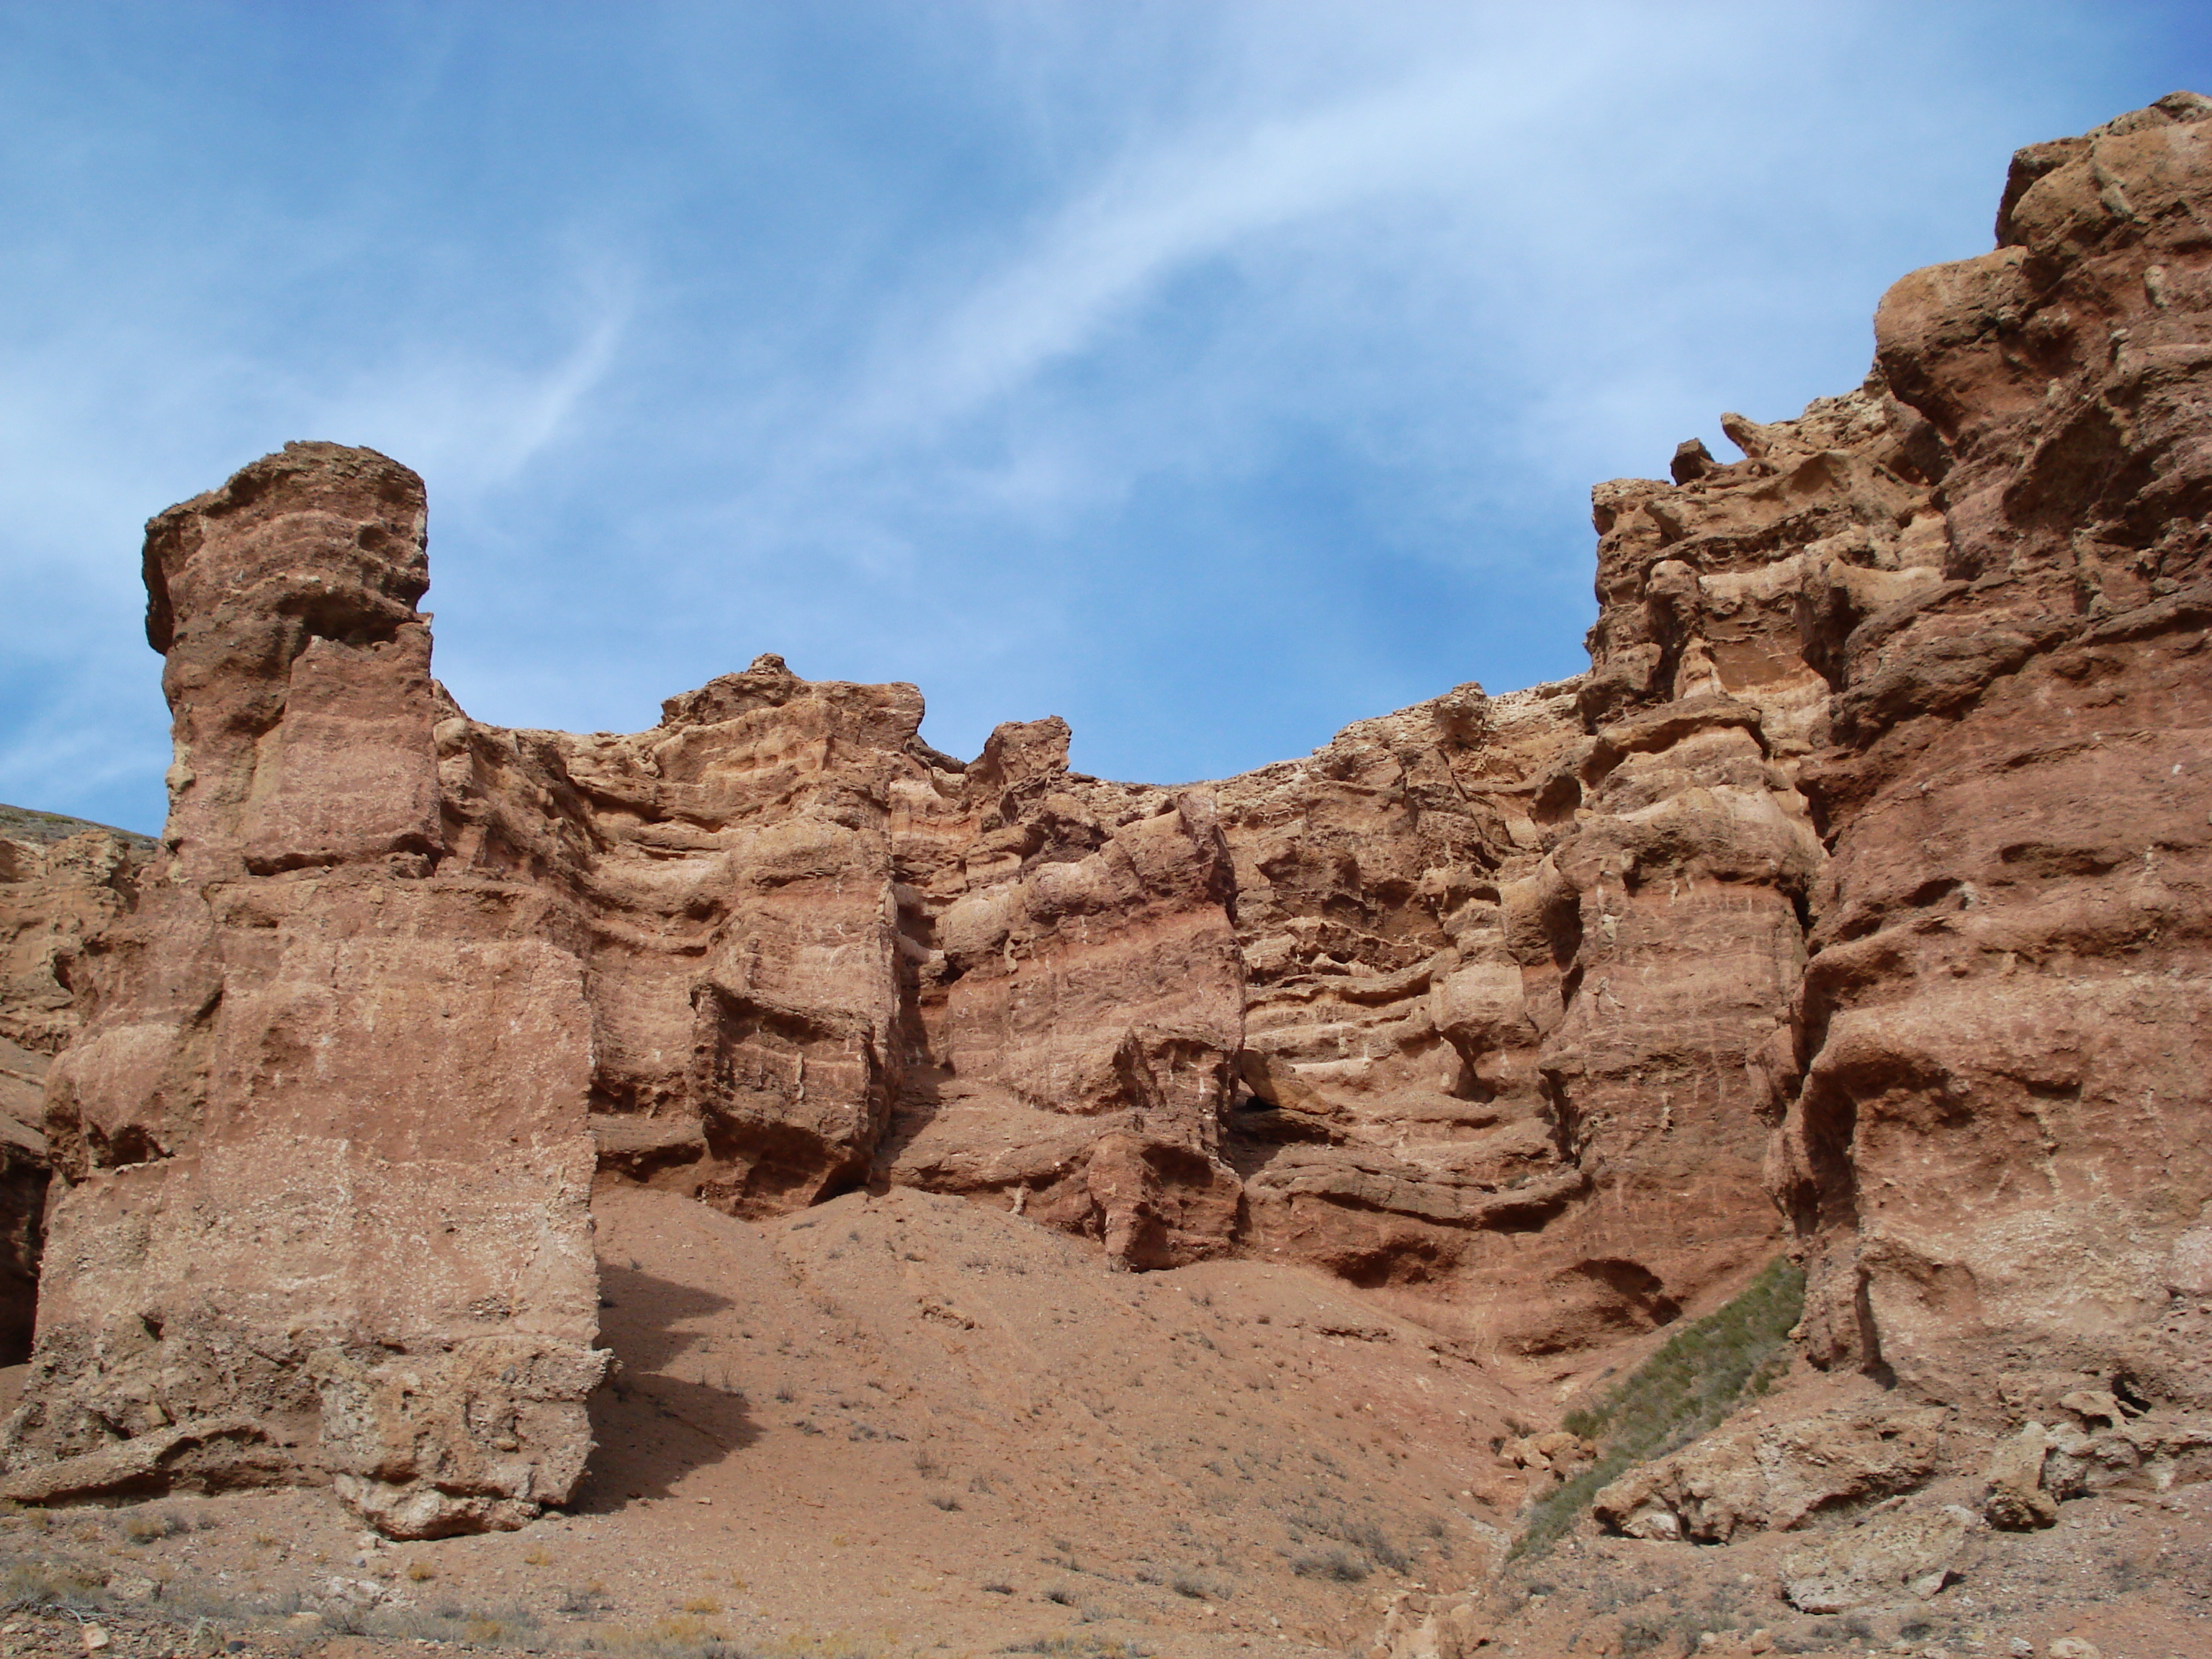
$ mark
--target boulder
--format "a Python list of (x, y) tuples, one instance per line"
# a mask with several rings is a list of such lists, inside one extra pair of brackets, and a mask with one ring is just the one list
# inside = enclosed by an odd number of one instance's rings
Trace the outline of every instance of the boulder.
[(1633, 1537), (1725, 1543), (1744, 1531), (1796, 1529), (1824, 1513), (1919, 1489), (1944, 1466), (1947, 1412), (1938, 1407), (1906, 1406), (1883, 1399), (1779, 1424), (1756, 1422), (1723, 1428), (1682, 1449), (1633, 1469), (1597, 1492), (1592, 1511), (1607, 1528)]
[(1923, 1599), (1936, 1595), (1949, 1580), (1974, 1523), (1970, 1515), (1953, 1506), (1874, 1519), (1784, 1553), (1779, 1562), (1781, 1592), (1790, 1605), (1806, 1613), (1835, 1613), (1910, 1596)]
[(1984, 1472), (1983, 1514), (1994, 1527), (2017, 1531), (2050, 1526), (2057, 1519), (2057, 1503), (2044, 1488), (2044, 1469), (2052, 1440), (2043, 1425), (2032, 1421), (1996, 1449)]

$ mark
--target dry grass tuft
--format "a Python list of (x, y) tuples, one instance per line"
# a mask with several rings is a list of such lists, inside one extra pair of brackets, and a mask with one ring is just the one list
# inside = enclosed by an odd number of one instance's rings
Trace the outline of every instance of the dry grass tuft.
[(136, 1544), (144, 1545), (189, 1532), (191, 1525), (180, 1517), (167, 1511), (132, 1513), (121, 1522), (121, 1530), (125, 1538)]

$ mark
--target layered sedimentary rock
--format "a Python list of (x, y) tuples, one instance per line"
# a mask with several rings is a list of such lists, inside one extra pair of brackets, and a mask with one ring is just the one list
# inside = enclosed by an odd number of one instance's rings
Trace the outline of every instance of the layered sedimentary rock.
[(1575, 1351), (1648, 1330), (1773, 1251), (1778, 1225), (1759, 1176), (1763, 1139), (1744, 1063), (1786, 1007), (1797, 944), (1786, 883), (1802, 883), (1820, 852), (1801, 810), (1778, 804), (1757, 743), (1726, 710), (1584, 729), (1571, 684), (1488, 701), (1469, 686), (1431, 704), (1354, 727), (1313, 757), (1222, 786), (1239, 865), (1238, 915), (1252, 986), (1242, 1069), (1264, 1111), (1240, 1115), (1255, 1246), (1324, 1263), (1359, 1280), (1418, 1289), (1472, 1333), (1531, 1352)]
[(53, 1057), (76, 1036), (85, 1012), (77, 991), (86, 974), (85, 957), (131, 902), (136, 870), (152, 847), (144, 838), (71, 819), (0, 807), (0, 1364), (15, 1364), (27, 1357), (32, 1342), (50, 1167), (44, 1131), (44, 1083)]
[(163, 653), (177, 747), (164, 848), (85, 963), (86, 1028), (46, 1076), (46, 1128), (67, 1189), (52, 1205), (30, 1382), (6, 1432), (9, 1493), (30, 1498), (314, 1476), (326, 1479), (386, 1530), (412, 1535), (515, 1521), (568, 1496), (590, 1445), (583, 1399), (601, 1374), (588, 1210), (590, 1029), (581, 964), (557, 908), (538, 887), (443, 862), (427, 621), (412, 608), (426, 583), (420, 480), (370, 452), (296, 444), (151, 523), (146, 547), (149, 640)]
[(681, 1190), (740, 1216), (774, 1214), (881, 1177), (991, 1194), (1100, 1238), (1131, 1265), (1162, 1265), (1226, 1247), (1235, 1223), (1236, 1180), (1218, 1155), (1242, 1018), (1241, 966), (1227, 910), (1231, 866), (1206, 795), (1105, 785), (1067, 773), (1066, 726), (1054, 720), (1000, 728), (981, 758), (964, 768), (919, 741), (922, 701), (911, 687), (808, 684), (766, 658), (669, 703), (661, 726), (629, 738), (503, 732), (453, 715), (438, 726), (453, 863), (516, 872), (556, 893), (578, 919), (592, 990), (594, 1128), (609, 1170)]
[(2024, 1405), (2078, 1376), (2132, 1376), (2148, 1394), (2212, 1406), (2202, 1306), (2185, 1266), (2212, 1193), (2207, 927), (2212, 925), (2212, 672), (2204, 647), (2211, 619), (2212, 358), (2204, 343), (2212, 298), (2212, 104), (2183, 94), (2081, 138), (2021, 152), (2007, 186), (1995, 253), (1906, 277), (1877, 314), (1878, 362), (1942, 515), (1941, 559), (1906, 592), (1841, 607), (1832, 624), (1830, 737), (1803, 781), (1832, 847), (1796, 1014), (1783, 1184), (1799, 1227), (1817, 1241), (1814, 1347), (1954, 1398), (1995, 1384)]
[[(874, 1181), (985, 1196), (1096, 1238), (1128, 1266), (1162, 1267), (1228, 1251), (1267, 1252), (1429, 1295), (1443, 1317), (1544, 1351), (1645, 1329), (1773, 1248), (1780, 1224), (1759, 1177), (1766, 1128), (1752, 1109), (1744, 1058), (1779, 1019), (1795, 963), (1790, 901), (1763, 886), (1753, 913), (1724, 896), (1690, 942), (1711, 978), (1668, 988), (1653, 963), (1596, 985), (1598, 1016), (1578, 1012), (1580, 901), (1543, 850), (1573, 838), (1571, 809), (1554, 810), (1561, 768), (1588, 750), (1570, 686), (1490, 701), (1475, 686), (1347, 732), (1311, 759), (1180, 791), (1107, 782), (1070, 771), (1060, 721), (1008, 725), (965, 767), (920, 742), (921, 698), (909, 688), (810, 684), (770, 658), (668, 704), (660, 727), (627, 738), (502, 732), (450, 716), (439, 726), (451, 861), (530, 873), (584, 917), (594, 1022), (595, 1123), (605, 1168), (756, 1216)], [(1583, 1109), (1585, 1048), (1607, 1042), (1620, 1069), (1666, 1067), (1681, 1097), (1658, 1101), (1656, 1126)], [(1761, 792), (1749, 811), (1800, 884), (1818, 843)], [(1748, 1039), (1731, 1027), (1684, 1043), (1668, 1018), (1711, 1024), (1719, 1000), (1737, 994), (1764, 1017)], [(1600, 900), (1589, 926), (1608, 950), (1635, 948)], [(1612, 1030), (1624, 994), (1638, 997), (1640, 1026)], [(1665, 1224), (1689, 1193), (1702, 1207), (1697, 1226)], [(1608, 738), (1640, 755), (1657, 740), (1626, 732)]]
[[(325, 1474), (394, 1529), (495, 1524), (562, 1495), (584, 1450), (580, 1396), (595, 1376), (583, 1192), (590, 1168), (760, 1218), (872, 1183), (963, 1194), (1091, 1237), (1132, 1268), (1241, 1253), (1328, 1267), (1457, 1335), (1574, 1370), (1724, 1292), (1784, 1246), (1808, 1258), (1807, 1350), (1988, 1422), (2124, 1379), (2137, 1410), (2205, 1406), (2212, 1161), (2206, 1130), (2207, 682), (2211, 105), (2185, 94), (2016, 161), (1991, 255), (1909, 276), (1884, 300), (1866, 384), (1772, 425), (1723, 416), (1741, 461), (1685, 443), (1665, 479), (1618, 480), (1594, 492), (1600, 609), (1586, 676), (1492, 699), (1474, 684), (1349, 729), (1307, 758), (1175, 790), (1074, 773), (1060, 721), (1007, 724), (966, 764), (923, 744), (915, 688), (805, 682), (773, 656), (669, 702), (653, 730), (624, 736), (505, 730), (471, 720), (429, 678), (418, 485), (369, 453), (296, 445), (151, 526), (147, 575), (179, 738), (166, 848), (70, 987), (89, 1023), (47, 1081), (46, 1125), (64, 1176), (28, 1402), (10, 1431), (17, 1491)], [(1756, 1504), (1686, 1465), (1620, 1505), (1663, 1530), (1745, 1526)]]

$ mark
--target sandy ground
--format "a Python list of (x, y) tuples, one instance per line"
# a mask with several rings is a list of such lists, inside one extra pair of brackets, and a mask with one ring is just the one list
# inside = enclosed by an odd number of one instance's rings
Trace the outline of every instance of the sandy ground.
[[(1147, 1275), (1111, 1272), (1096, 1250), (996, 1210), (910, 1192), (853, 1195), (764, 1225), (736, 1222), (677, 1196), (613, 1184), (597, 1196), (605, 1337), (621, 1368), (593, 1407), (600, 1449), (573, 1509), (514, 1534), (398, 1545), (377, 1541), (317, 1491), (178, 1497), (122, 1509), (0, 1514), (0, 1654), (88, 1653), (82, 1620), (104, 1620), (117, 1659), (157, 1652), (352, 1653), (434, 1642), (552, 1651), (848, 1656), (1358, 1655), (1395, 1595), (1478, 1591), (1495, 1651), (1520, 1656), (1771, 1651), (2000, 1655), (2086, 1635), (2107, 1659), (2206, 1659), (2212, 1648), (2212, 1488), (2069, 1504), (2051, 1532), (1983, 1539), (1961, 1583), (1926, 1602), (1811, 1620), (1775, 1599), (1772, 1537), (1719, 1549), (1577, 1536), (1543, 1559), (1496, 1574), (1525, 1486), (1492, 1449), (1553, 1386), (1475, 1358), (1348, 1287), (1304, 1270), (1224, 1262)], [(1805, 1377), (1808, 1404), (1836, 1385)]]
[(1109, 1271), (1097, 1250), (1003, 1212), (922, 1194), (854, 1194), (775, 1224), (742, 1224), (671, 1194), (613, 1186), (597, 1199), (605, 1336), (621, 1369), (593, 1405), (600, 1449), (573, 1509), (514, 1534), (381, 1545), (313, 1491), (173, 1498), (136, 1509), (0, 1517), (0, 1548), (106, 1574), (126, 1594), (179, 1606), (194, 1595), (275, 1614), (341, 1598), (442, 1638), (470, 1622), (544, 1645), (653, 1639), (862, 1653), (978, 1654), (1058, 1639), (1072, 1652), (1340, 1654), (1378, 1622), (1378, 1603), (1397, 1589), (1471, 1583), (1499, 1553), (1498, 1514), (1473, 1498), (1500, 1483), (1492, 1445), (1513, 1408), (1510, 1393), (1470, 1359), (1321, 1275), (1239, 1262), (1144, 1275)]
[[(1240, 1262), (1145, 1275), (1109, 1272), (1096, 1251), (997, 1211), (914, 1193), (852, 1196), (769, 1226), (748, 1226), (664, 1194), (614, 1188), (598, 1202), (606, 1337), (625, 1370), (600, 1419), (603, 1449), (569, 1528), (596, 1541), (652, 1528), (668, 1595), (717, 1595), (742, 1616), (872, 1632), (963, 1652), (1073, 1630), (1135, 1644), (1174, 1632), (1175, 1651), (1208, 1655), (1264, 1645), (1338, 1653), (1373, 1620), (1377, 1590), (1480, 1572), (1502, 1541), (1489, 1515), (1460, 1495), (1496, 1469), (1490, 1447), (1513, 1402), (1480, 1369), (1319, 1276)], [(580, 1545), (617, 1600), (650, 1593), (623, 1566), (615, 1551)]]

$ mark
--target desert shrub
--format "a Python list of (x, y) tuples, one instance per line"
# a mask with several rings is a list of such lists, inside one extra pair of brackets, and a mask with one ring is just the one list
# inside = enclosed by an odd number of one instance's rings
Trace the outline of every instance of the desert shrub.
[(565, 1588), (559, 1593), (556, 1610), (565, 1616), (574, 1618), (587, 1618), (611, 1608), (611, 1604), (604, 1595), (603, 1587), (595, 1583), (588, 1586)]
[(143, 1545), (191, 1532), (190, 1523), (177, 1515), (166, 1511), (151, 1511), (131, 1514), (121, 1522), (122, 1534), (131, 1542)]
[(1300, 1577), (1344, 1583), (1359, 1583), (1368, 1577), (1370, 1570), (1367, 1564), (1341, 1547), (1333, 1547), (1301, 1553), (1291, 1558), (1291, 1571)]
[(316, 1610), (323, 1629), (333, 1635), (354, 1637), (368, 1636), (371, 1633), (360, 1610), (340, 1602), (335, 1602)]
[[(1175, 1571), (1167, 1579), (1165, 1586), (1177, 1595), (1192, 1600), (1223, 1602), (1230, 1599), (1235, 1592), (1233, 1580), (1224, 1576), (1192, 1569)], [(1228, 1564), (1226, 1557), (1218, 1554), (1217, 1559), (1224, 1568)]]
[[(1685, 1652), (1684, 1632), (1678, 1628), (1676, 1620), (1667, 1616), (1645, 1614), (1632, 1617), (1622, 1623), (1618, 1639), (1620, 1654), (1630, 1657), (1670, 1649), (1674, 1655)], [(1694, 1647), (1694, 1638), (1689, 1644)]]
[(1410, 1557), (1389, 1539), (1372, 1519), (1351, 1524), (1339, 1534), (1345, 1541), (1364, 1553), (1372, 1563), (1401, 1573), (1410, 1567)]
[(537, 1645), (539, 1640), (539, 1620), (533, 1613), (520, 1608), (494, 1610), (447, 1602), (428, 1611), (401, 1607), (351, 1608), (334, 1601), (315, 1607), (327, 1626), (337, 1633), (385, 1639), (448, 1644), (464, 1642), (481, 1646)]
[(644, 1626), (605, 1629), (583, 1639), (577, 1646), (586, 1652), (620, 1656), (620, 1659), (889, 1659), (890, 1650), (868, 1638), (837, 1634), (798, 1634), (771, 1638), (763, 1644), (735, 1640), (697, 1616), (665, 1615)]
[(1729, 1415), (1746, 1393), (1762, 1394), (1786, 1366), (1788, 1334), (1802, 1315), (1804, 1284), (1803, 1272), (1786, 1258), (1776, 1258), (1742, 1292), (1716, 1311), (1675, 1331), (1644, 1364), (1594, 1405), (1567, 1414), (1567, 1430), (1601, 1443), (1596, 1463), (1539, 1500), (1510, 1554), (1516, 1558), (1540, 1553), (1564, 1534), (1598, 1492), (1634, 1464), (1664, 1455), (1706, 1433)]
[(0, 1612), (51, 1607), (83, 1609), (97, 1606), (101, 1598), (102, 1583), (98, 1577), (64, 1565), (33, 1562), (10, 1566), (0, 1577)]

